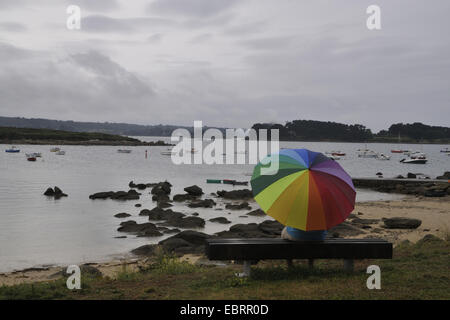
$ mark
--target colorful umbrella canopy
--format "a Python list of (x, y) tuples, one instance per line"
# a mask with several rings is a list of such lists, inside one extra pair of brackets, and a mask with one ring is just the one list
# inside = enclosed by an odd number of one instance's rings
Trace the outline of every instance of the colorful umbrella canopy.
[[(304, 231), (321, 230), (327, 230), (343, 222), (354, 209), (356, 192), (351, 178), (337, 162), (320, 153), (304, 149), (283, 149), (278, 154), (278, 158), (270, 156), (264, 159), (255, 167), (251, 181), (254, 198), (265, 213), (274, 218), (284, 225), (296, 228)], [(278, 172), (272, 175), (261, 175), (261, 169), (269, 166), (268, 161), (278, 161)]]

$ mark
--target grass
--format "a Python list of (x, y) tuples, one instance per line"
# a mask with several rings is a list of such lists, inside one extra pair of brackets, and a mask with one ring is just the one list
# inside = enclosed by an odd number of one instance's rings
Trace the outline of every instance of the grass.
[[(355, 262), (355, 273), (347, 274), (342, 269), (342, 260), (318, 260), (315, 269), (310, 270), (305, 261), (297, 261), (292, 268), (287, 268), (284, 261), (264, 261), (252, 267), (252, 278), (238, 278), (234, 274), (242, 270), (238, 264), (227, 267), (202, 267), (183, 262), (173, 256), (158, 253), (152, 261), (136, 272), (132, 272), (124, 266), (115, 279), (86, 277), (82, 278), (82, 289), (71, 291), (66, 288), (65, 279), (44, 283), (26, 284), (0, 288), (0, 299), (450, 299), (449, 267), (450, 263), (449, 239), (441, 240), (431, 236), (414, 244), (404, 242), (395, 248), (393, 260), (365, 260)], [(371, 264), (379, 265), (381, 269), (381, 290), (369, 290), (366, 286), (367, 277), (366, 268)]]

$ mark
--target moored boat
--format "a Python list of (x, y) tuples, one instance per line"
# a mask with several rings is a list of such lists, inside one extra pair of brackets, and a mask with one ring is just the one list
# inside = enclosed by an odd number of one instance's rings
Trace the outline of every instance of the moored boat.
[(36, 161), (36, 157), (27, 157), (27, 160), (32, 162)]
[(222, 182), (222, 180), (218, 179), (208, 179), (205, 181), (209, 184), (221, 184)]
[(120, 153), (128, 154), (132, 152), (132, 150), (126, 149), (118, 149), (117, 152)]
[(20, 149), (18, 149), (14, 146), (9, 147), (11, 148), (5, 150), (5, 152), (10, 153), (19, 153), (20, 151)]
[(362, 149), (358, 150), (358, 157), (363, 158), (377, 158), (377, 153), (371, 150), (367, 149)]
[(404, 159), (400, 160), (401, 163), (412, 164), (426, 164), (428, 160), (427, 159), (423, 159), (415, 158), (417, 159), (410, 158), (408, 159)]
[(60, 148), (56, 147), (52, 148), (51, 147), (50, 152), (59, 152), (60, 150)]
[(56, 155), (64, 155), (67, 153), (65, 151), (61, 150), (57, 152), (56, 151)]
[(390, 160), (390, 156), (387, 156), (381, 153), (382, 154), (377, 154), (377, 159), (380, 160)]
[(450, 153), (450, 149), (449, 148), (445, 148), (445, 149), (439, 151), (442, 153)]

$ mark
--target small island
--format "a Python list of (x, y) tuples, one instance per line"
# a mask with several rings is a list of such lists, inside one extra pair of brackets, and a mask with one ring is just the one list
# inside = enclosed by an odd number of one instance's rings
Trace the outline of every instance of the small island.
[(24, 128), (0, 127), (0, 144), (23, 144), (46, 145), (101, 145), (124, 146), (169, 146), (172, 145), (162, 141), (143, 142), (137, 139), (119, 135), (94, 132), (72, 132), (59, 130)]

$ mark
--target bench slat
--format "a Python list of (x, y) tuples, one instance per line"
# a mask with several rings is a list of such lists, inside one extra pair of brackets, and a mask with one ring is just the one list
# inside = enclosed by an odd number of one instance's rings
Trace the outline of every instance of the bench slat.
[(275, 259), (368, 259), (392, 259), (392, 244), (384, 240), (372, 239), (329, 239), (322, 241), (292, 241), (276, 238), (278, 239), (211, 239), (207, 240), (206, 249), (206, 253), (209, 259), (214, 260), (252, 260)]

